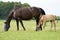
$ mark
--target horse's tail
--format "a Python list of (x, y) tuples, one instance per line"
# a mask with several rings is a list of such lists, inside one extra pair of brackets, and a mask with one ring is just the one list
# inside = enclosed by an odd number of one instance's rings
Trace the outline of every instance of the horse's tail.
[(41, 8), (39, 8), (41, 11), (42, 15), (46, 15), (45, 11)]
[(41, 8), (39, 8), (39, 10), (41, 13), (42, 14), (38, 17), (40, 18), (43, 16), (41, 15), (46, 15), (45, 11)]

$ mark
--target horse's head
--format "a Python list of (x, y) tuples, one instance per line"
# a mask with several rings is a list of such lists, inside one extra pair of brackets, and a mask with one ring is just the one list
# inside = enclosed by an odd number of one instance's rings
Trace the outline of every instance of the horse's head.
[(10, 26), (7, 22), (3, 22), (5, 23), (4, 28), (5, 31), (8, 31), (10, 27)]

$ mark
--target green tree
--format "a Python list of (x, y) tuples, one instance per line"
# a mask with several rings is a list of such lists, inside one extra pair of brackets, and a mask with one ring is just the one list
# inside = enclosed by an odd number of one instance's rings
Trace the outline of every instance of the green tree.
[(14, 7), (20, 6), (21, 7), (22, 6), (21, 2), (14, 2)]
[(29, 7), (31, 6), (27, 3), (21, 4), (21, 2), (4, 2), (0, 1), (0, 19), (5, 19), (9, 13), (13, 8), (18, 6), (21, 7)]
[(31, 6), (27, 3), (25, 3), (21, 5), (23, 6), (21, 7), (29, 7)]

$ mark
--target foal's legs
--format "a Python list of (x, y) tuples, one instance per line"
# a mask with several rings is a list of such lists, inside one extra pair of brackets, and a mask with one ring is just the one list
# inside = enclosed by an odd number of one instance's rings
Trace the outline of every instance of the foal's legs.
[(54, 29), (56, 32), (56, 25), (55, 21), (51, 21), (51, 30), (54, 24)]
[(49, 30), (52, 30), (53, 25), (53, 21), (49, 21), (51, 22), (51, 29)]
[(56, 32), (56, 24), (54, 20), (53, 24), (54, 22), (54, 29)]
[(43, 29), (45, 29), (46, 23), (46, 21), (44, 21), (43, 25)]
[(21, 19), (20, 18), (20, 22), (24, 30), (26, 30)]

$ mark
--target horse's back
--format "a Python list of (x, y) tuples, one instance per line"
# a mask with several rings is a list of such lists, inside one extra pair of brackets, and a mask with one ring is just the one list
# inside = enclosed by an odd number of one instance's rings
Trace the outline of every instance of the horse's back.
[(32, 13), (30, 8), (18, 8), (20, 9), (16, 10), (16, 17), (18, 17), (24, 19), (30, 19), (32, 17)]
[(27, 20), (32, 18), (33, 17), (39, 16), (41, 12), (39, 10), (37, 7), (21, 7), (23, 8), (16, 9), (14, 15), (15, 13), (15, 17), (17, 17), (18, 19), (18, 17), (22, 19), (26, 19), (24, 20), (28, 19)]

